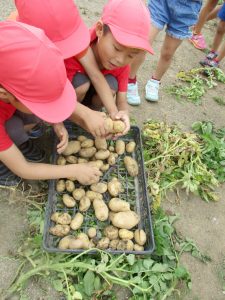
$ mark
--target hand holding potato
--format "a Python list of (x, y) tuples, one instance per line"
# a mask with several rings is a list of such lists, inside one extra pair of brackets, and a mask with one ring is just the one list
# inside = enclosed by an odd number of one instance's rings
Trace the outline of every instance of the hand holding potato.
[(101, 173), (98, 168), (94, 167), (91, 166), (85, 163), (84, 164), (80, 164), (76, 165), (76, 171), (75, 175), (77, 180), (78, 181), (83, 185), (90, 185), (98, 182), (101, 175)]

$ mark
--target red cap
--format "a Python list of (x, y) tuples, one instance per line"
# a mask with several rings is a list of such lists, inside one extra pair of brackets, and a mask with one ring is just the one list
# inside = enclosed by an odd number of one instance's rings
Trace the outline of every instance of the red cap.
[(1, 68), (0, 77), (0, 84), (11, 93), (32, 112), (39, 117), (47, 122), (56, 123), (60, 122), (66, 119), (71, 115), (75, 108), (76, 98), (75, 90), (67, 78), (64, 62), (62, 55), (58, 48), (49, 40), (42, 30), (19, 22), (11, 21), (0, 22), (0, 64)]

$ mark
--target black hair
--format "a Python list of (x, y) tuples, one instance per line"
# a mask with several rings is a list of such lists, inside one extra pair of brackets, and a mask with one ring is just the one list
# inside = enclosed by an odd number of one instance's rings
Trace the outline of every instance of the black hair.
[(110, 28), (107, 24), (103, 24), (103, 34), (105, 35), (109, 32), (111, 32)]

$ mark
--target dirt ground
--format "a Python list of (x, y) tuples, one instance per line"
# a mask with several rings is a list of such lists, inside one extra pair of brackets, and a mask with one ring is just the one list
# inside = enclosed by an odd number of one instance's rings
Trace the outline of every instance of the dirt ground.
[[(224, 232), (225, 224), (225, 184), (217, 190), (221, 197), (219, 203), (207, 203), (193, 196), (188, 197), (183, 193), (180, 202), (176, 203), (172, 196), (163, 205), (165, 209), (169, 209), (175, 213), (180, 214), (180, 219), (175, 225), (183, 235), (192, 238), (203, 252), (208, 254), (212, 258), (212, 262), (205, 264), (200, 263), (189, 255), (184, 255), (182, 261), (187, 267), (191, 274), (193, 282), (193, 287), (191, 292), (184, 292), (178, 299), (191, 300), (220, 300), (225, 299), (225, 295), (222, 288), (225, 283), (225, 271), (222, 267), (222, 264), (225, 259), (225, 236)], [(179, 102), (173, 97), (165, 93), (164, 88), (168, 85), (174, 83), (176, 73), (180, 70), (186, 70), (198, 66), (198, 61), (203, 57), (203, 53), (197, 50), (186, 41), (181, 46), (178, 50), (175, 56), (171, 67), (163, 79), (161, 93), (161, 98), (159, 102), (154, 104), (147, 102), (144, 98), (144, 86), (150, 75), (151, 75), (159, 57), (159, 51), (165, 33), (161, 33), (154, 44), (155, 54), (153, 57), (148, 56), (146, 61), (140, 70), (138, 78), (140, 91), (142, 98), (142, 103), (138, 108), (131, 107), (131, 113), (136, 119), (141, 127), (143, 120), (151, 118), (158, 120), (163, 120), (169, 123), (176, 122), (184, 129), (190, 129), (191, 124), (196, 121), (207, 120), (213, 121), (219, 127), (224, 126), (224, 107), (219, 106), (212, 98), (214, 95), (224, 97), (225, 90), (225, 86), (220, 85), (215, 89), (210, 91), (204, 96), (202, 105), (196, 106), (187, 102)], [(15, 195), (1, 190), (0, 199), (0, 267), (1, 271), (0, 280), (0, 291), (8, 286), (15, 274), (17, 263), (6, 258), (7, 255), (16, 252), (23, 233), (26, 228), (26, 208)], [(106, 2), (102, 0), (95, 1), (81, 0), (77, 0), (80, 10), (87, 24), (90, 25), (99, 17), (103, 4)], [(44, 298), (39, 288), (33, 283), (27, 291), (28, 299), (34, 300), (47, 299), (45, 300), (57, 299), (56, 295), (53, 295), (51, 289)], [(13, 8), (13, 0), (0, 0), (0, 20), (3, 20)], [(207, 40), (209, 46), (215, 30), (215, 20), (206, 25), (203, 31)], [(225, 61), (221, 66), (225, 72)], [(11, 203), (14, 199), (17, 203)], [(124, 300), (123, 295), (120, 300)]]

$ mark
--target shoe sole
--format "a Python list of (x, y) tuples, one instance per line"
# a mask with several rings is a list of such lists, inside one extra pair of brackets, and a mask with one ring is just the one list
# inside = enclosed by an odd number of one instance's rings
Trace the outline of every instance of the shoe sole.
[(149, 102), (158, 102), (159, 101), (159, 97), (158, 99), (154, 99), (147, 97), (144, 98)]

